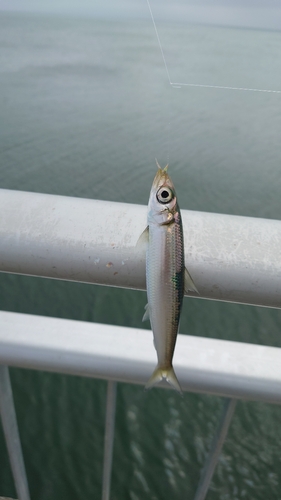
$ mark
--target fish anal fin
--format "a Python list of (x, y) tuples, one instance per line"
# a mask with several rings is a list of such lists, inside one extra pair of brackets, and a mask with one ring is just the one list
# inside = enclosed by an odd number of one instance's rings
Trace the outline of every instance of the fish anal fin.
[(145, 312), (142, 319), (142, 322), (146, 321), (150, 319), (149, 309), (149, 305), (147, 303), (145, 306)]
[(167, 368), (162, 368), (158, 366), (157, 366), (145, 387), (145, 389), (150, 389), (159, 383), (163, 380), (166, 380), (171, 386), (175, 390), (182, 395), (183, 395), (183, 393), (175, 373), (173, 367), (171, 366)]
[(190, 291), (196, 292), (198, 295), (199, 293), (195, 285), (193, 280), (186, 267), (185, 266), (184, 279), (184, 290), (185, 294), (187, 294), (189, 290)]

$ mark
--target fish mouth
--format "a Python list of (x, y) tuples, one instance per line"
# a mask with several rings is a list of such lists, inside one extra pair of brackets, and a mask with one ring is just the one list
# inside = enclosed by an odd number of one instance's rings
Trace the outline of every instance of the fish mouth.
[(155, 189), (159, 188), (162, 186), (167, 186), (173, 189), (174, 189), (174, 187), (172, 182), (167, 172), (168, 166), (167, 164), (163, 170), (156, 159), (156, 163), (158, 168), (157, 172), (153, 181), (152, 187)]
[(168, 168), (168, 164), (166, 165), (164, 169), (163, 170), (155, 157), (156, 164), (158, 168), (159, 169), (163, 172), (164, 170), (166, 172)]

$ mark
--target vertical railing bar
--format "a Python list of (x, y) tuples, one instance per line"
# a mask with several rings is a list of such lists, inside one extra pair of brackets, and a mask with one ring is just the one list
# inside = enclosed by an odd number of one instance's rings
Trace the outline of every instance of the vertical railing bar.
[(234, 413), (237, 401), (236, 399), (231, 399), (227, 398), (225, 402), (222, 414), (215, 434), (213, 439), (212, 444), (203, 469), (197, 490), (195, 495), (194, 500), (204, 500), (208, 491), (210, 483), (216, 467), (222, 447), (227, 435), (228, 429)]
[(12, 389), (9, 375), (9, 371), (7, 366), (0, 365), (0, 410), (4, 434), (9, 457), (17, 495), (19, 500), (30, 500), (28, 485), (19, 435), (13, 399)]
[(108, 381), (107, 393), (106, 410), (105, 428), (104, 451), (103, 472), (102, 495), (102, 500), (110, 500), (111, 473), (112, 467), (113, 449), (115, 424), (116, 398), (117, 383), (114, 381)]

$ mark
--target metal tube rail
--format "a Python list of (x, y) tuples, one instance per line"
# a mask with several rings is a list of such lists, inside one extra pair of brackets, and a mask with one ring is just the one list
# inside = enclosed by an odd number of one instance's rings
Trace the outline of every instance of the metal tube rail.
[[(148, 330), (131, 328), (7, 312), (1, 311), (0, 316), (0, 364), (71, 374), (145, 385), (156, 365), (156, 356), (152, 340), (152, 332)], [(174, 359), (174, 366), (182, 388), (186, 391), (208, 393), (233, 398), (264, 401), (264, 402), (281, 404), (281, 349), (277, 348), (243, 343), (183, 335), (179, 334)]]
[[(146, 207), (144, 206), (7, 190), (0, 190), (0, 271), (13, 273), (139, 289), (145, 289), (145, 248), (136, 247), (137, 241), (146, 224)], [(242, 217), (182, 210), (185, 240), (185, 258), (186, 264), (200, 293), (200, 298), (204, 298), (281, 308), (281, 221)]]
[(227, 436), (229, 426), (231, 422), (234, 412), (236, 406), (237, 400), (233, 399), (226, 399), (221, 417), (218, 426), (217, 430), (214, 436), (213, 441), (211, 445), (210, 451), (206, 459), (205, 465), (203, 469), (199, 484), (195, 495), (194, 500), (205, 500), (219, 457), (225, 440)]
[(30, 496), (23, 457), (15, 410), (14, 406), (12, 389), (9, 374), (8, 366), (0, 366), (0, 413), (2, 421), (3, 429), (7, 447), (16, 490), (19, 500), (30, 500)]
[(108, 381), (107, 394), (106, 409), (105, 428), (104, 451), (103, 470), (102, 493), (102, 500), (110, 500), (111, 481), (111, 477), (113, 457), (114, 438), (115, 428), (116, 399), (117, 387), (117, 383), (114, 381)]

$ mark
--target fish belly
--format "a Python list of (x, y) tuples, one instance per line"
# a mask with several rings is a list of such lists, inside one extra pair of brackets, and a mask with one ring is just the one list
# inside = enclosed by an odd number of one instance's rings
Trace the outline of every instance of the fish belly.
[(184, 275), (183, 252), (183, 245), (178, 234), (178, 228), (173, 224), (168, 226), (151, 225), (149, 228), (149, 242), (147, 252), (147, 289), (150, 318), (158, 360), (158, 366), (164, 369), (171, 367), (178, 329), (180, 313), (183, 296), (183, 281)]

